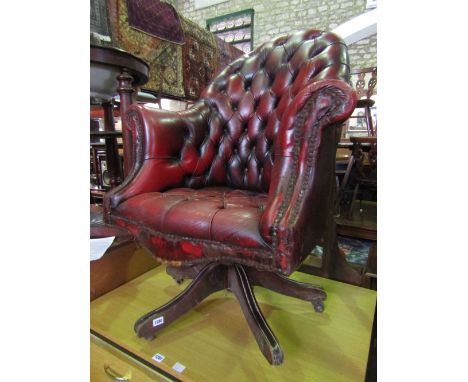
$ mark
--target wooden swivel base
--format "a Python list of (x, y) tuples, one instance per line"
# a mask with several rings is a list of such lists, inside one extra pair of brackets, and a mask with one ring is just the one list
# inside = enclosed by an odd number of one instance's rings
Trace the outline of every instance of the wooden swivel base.
[(194, 278), (189, 286), (182, 292), (166, 304), (144, 315), (136, 321), (134, 329), (138, 336), (151, 340), (165, 327), (190, 310), (211, 294), (221, 290), (227, 289), (234, 293), (242, 309), (244, 315), (260, 349), (271, 365), (280, 365), (283, 361), (283, 353), (276, 338), (261, 311), (253, 293), (252, 286), (261, 286), (282, 294), (311, 302), (316, 312), (324, 312), (323, 302), (326, 298), (326, 294), (321, 287), (296, 281), (275, 273), (262, 271), (236, 264), (228, 264), (210, 263), (202, 267), (183, 267), (177, 268), (168, 266), (167, 273), (174, 277), (178, 283), (185, 278)]

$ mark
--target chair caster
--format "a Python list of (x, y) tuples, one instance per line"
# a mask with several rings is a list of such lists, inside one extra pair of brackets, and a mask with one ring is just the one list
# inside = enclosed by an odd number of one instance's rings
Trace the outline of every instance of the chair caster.
[(153, 341), (156, 337), (156, 335), (146, 334), (148, 335), (139, 334), (137, 331), (137, 335), (139, 338), (143, 338), (148, 341)]
[(183, 283), (184, 279), (185, 278), (174, 276), (172, 276), (173, 280), (179, 285)]
[(324, 310), (324, 305), (322, 300), (316, 300), (311, 302), (315, 311), (315, 312), (322, 313)]

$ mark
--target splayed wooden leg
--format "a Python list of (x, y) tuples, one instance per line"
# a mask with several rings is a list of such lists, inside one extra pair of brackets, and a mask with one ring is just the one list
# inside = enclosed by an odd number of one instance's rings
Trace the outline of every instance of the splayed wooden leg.
[(153, 339), (159, 331), (193, 308), (211, 294), (224, 289), (230, 290), (236, 297), (241, 307), (242, 311), (261, 351), (270, 364), (279, 366), (283, 361), (284, 355), (278, 341), (262, 313), (253, 293), (252, 286), (261, 286), (282, 294), (311, 302), (316, 312), (323, 312), (323, 302), (327, 296), (322, 287), (296, 281), (279, 274), (266, 272), (236, 264), (227, 264), (211, 263), (204, 266), (185, 266), (178, 268), (168, 267), (166, 272), (176, 279), (195, 277), (190, 285), (182, 292), (168, 303), (142, 316), (135, 324), (134, 328), (138, 336), (148, 339)]
[(143, 337), (147, 339), (153, 339), (159, 331), (196, 306), (204, 299), (213, 293), (225, 288), (226, 272), (226, 267), (215, 263), (210, 263), (203, 268), (186, 289), (168, 303), (146, 314), (136, 321), (134, 328), (139, 337)]
[(311, 302), (316, 312), (323, 312), (324, 309), (323, 302), (328, 297), (321, 286), (300, 282), (275, 273), (261, 271), (251, 268), (245, 269), (252, 285), (264, 287), (278, 293), (303, 300)]
[(228, 287), (235, 295), (240, 304), (245, 317), (261, 351), (271, 365), (280, 365), (283, 361), (283, 353), (278, 341), (272, 331), (265, 319), (259, 307), (254, 295), (246, 273), (243, 267), (239, 265), (234, 265), (229, 268), (228, 275)]

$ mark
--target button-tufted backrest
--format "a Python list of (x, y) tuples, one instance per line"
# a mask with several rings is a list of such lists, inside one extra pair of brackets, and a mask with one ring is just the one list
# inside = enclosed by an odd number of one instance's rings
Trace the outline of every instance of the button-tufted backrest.
[[(186, 179), (186, 186), (193, 187), (216, 185), (225, 185), (236, 188), (267, 192), (269, 187), (274, 158), (273, 156), (275, 141), (283, 114), (293, 99), (305, 86), (322, 79), (340, 79), (349, 82), (349, 66), (346, 46), (342, 40), (332, 33), (310, 29), (286, 36), (282, 36), (261, 45), (251, 52), (235, 60), (218, 75), (202, 93), (200, 102), (209, 107), (211, 112), (207, 114), (208, 132), (193, 126), (189, 130), (185, 143), (191, 147), (185, 151), (191, 154), (195, 151), (199, 153), (197, 174)], [(184, 149), (181, 155), (184, 162)]]

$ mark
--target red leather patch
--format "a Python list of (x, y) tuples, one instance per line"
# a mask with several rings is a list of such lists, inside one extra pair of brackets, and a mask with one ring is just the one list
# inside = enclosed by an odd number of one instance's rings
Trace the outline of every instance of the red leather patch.
[(152, 244), (157, 247), (160, 248), (164, 248), (166, 245), (166, 241), (162, 238), (156, 236), (152, 236), (151, 239)]
[(280, 259), (280, 266), (283, 271), (286, 270), (287, 266), (288, 266), (286, 256), (281, 256)]
[(183, 252), (190, 254), (197, 257), (201, 257), (202, 255), (202, 247), (201, 245), (188, 242), (182, 242), (181, 244), (181, 248)]
[(126, 223), (123, 220), (119, 219), (115, 219), (114, 223), (120, 226), (125, 227), (126, 227)]

